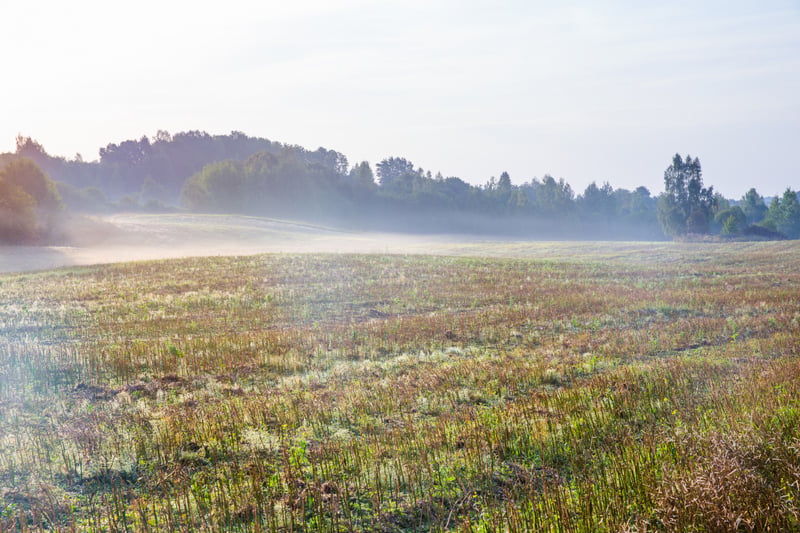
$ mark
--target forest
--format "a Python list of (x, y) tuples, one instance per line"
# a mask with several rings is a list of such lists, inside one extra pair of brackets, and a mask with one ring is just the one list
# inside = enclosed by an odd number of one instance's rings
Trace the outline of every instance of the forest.
[(165, 212), (180, 210), (213, 213), (232, 213), (296, 219), (348, 228), (417, 232), (458, 232), (552, 239), (654, 240), (704, 238), (709, 235), (740, 239), (800, 238), (800, 203), (797, 191), (787, 188), (782, 195), (767, 200), (752, 187), (739, 199), (728, 199), (704, 186), (700, 158), (675, 154), (664, 172), (664, 192), (656, 196), (643, 186), (630, 190), (593, 182), (578, 194), (565, 179), (546, 175), (515, 185), (506, 171), (489, 178), (484, 185), (473, 185), (458, 177), (420, 168), (404, 157), (390, 156), (372, 167), (367, 161), (351, 164), (343, 153), (319, 147), (315, 151), (234, 131), (227, 135), (212, 135), (198, 130), (171, 134), (160, 129), (155, 136), (107, 144), (96, 161), (87, 161), (78, 153), (71, 159), (51, 155), (32, 137), (17, 136), (15, 152), (0, 154), (0, 241), (11, 243), (45, 243), (58, 241), (57, 221), (65, 212), (98, 213), (126, 211)]

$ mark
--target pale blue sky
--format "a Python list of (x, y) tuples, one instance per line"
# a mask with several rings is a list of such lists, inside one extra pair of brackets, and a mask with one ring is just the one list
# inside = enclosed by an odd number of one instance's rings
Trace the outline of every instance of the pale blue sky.
[(0, 151), (13, 150), (16, 133), (33, 136), (51, 153), (95, 159), (100, 146), (165, 130), (173, 132), (194, 129), (223, 134), (235, 130), (313, 149), (320, 146), (344, 152), (352, 163), (367, 159), (373, 166), (385, 156), (404, 156), (423, 168), (480, 184), (506, 169), (516, 184), (547, 173), (566, 179), (579, 194), (593, 180), (627, 188), (645, 185), (655, 193), (663, 189), (663, 172), (675, 152), (701, 157), (706, 182), (729, 197), (739, 198), (753, 184), (765, 196), (800, 187), (800, 3), (796, 1), (728, 2), (588, 2), (411, 0), (393, 1), (194, 2), (154, 0), (132, 2), (31, 0), (3, 4), (0, 51), (4, 74), (0, 87)]

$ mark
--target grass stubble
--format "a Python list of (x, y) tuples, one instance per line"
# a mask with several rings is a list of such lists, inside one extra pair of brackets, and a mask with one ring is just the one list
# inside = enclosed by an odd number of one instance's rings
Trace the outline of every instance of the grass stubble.
[(1, 276), (0, 292), (0, 530), (5, 531), (793, 531), (800, 530), (800, 264), (798, 243), (712, 244), (550, 246), (556, 259), (547, 259), (547, 245), (534, 245), (528, 258), (523, 245), (493, 245), (485, 257), (470, 256), (475, 249), (448, 250), (465, 256), (286, 254), (141, 262)]

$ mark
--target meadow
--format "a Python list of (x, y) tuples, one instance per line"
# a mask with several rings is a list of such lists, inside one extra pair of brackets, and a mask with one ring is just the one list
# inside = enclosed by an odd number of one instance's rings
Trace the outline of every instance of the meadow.
[(0, 275), (0, 531), (640, 531), (799, 531), (800, 519), (800, 243), (767, 243), (553, 244), (499, 243), (441, 245), (434, 255), (284, 253), (135, 262)]

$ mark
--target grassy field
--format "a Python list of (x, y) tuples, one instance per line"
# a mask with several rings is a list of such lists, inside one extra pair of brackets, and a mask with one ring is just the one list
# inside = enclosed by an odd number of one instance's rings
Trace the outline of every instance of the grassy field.
[(282, 254), (155, 261), (0, 275), (0, 530), (153, 531), (798, 531), (800, 521), (800, 242), (733, 244), (457, 244), (439, 247), (437, 255)]

